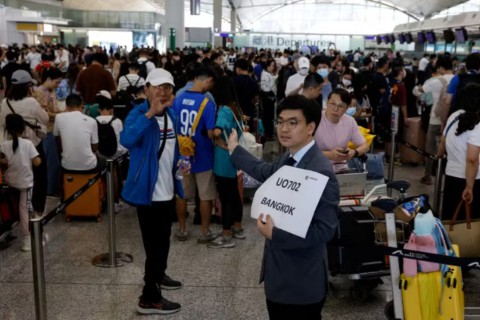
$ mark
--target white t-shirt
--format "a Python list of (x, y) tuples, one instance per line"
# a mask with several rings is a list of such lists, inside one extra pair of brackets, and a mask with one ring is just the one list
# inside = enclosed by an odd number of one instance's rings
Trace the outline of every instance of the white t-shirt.
[[(137, 87), (137, 88), (145, 85), (145, 81), (143, 78), (136, 74), (128, 74), (119, 78), (118, 88), (118, 91), (126, 90), (130, 85), (130, 84)], [(129, 84), (128, 80), (129, 81), (131, 82)]]
[[(456, 133), (458, 126), (458, 120), (452, 125), (448, 131), (448, 135), (446, 132), (450, 125), (456, 118), (460, 114), (464, 113), (464, 110), (458, 110), (449, 117), (445, 128), (443, 134), (446, 135), (446, 150), (448, 155), (447, 159), (446, 174), (450, 176), (465, 179), (466, 177), (465, 172), (466, 164), (467, 144), (471, 144), (480, 147), (480, 123), (475, 126), (473, 130), (469, 130), (462, 133), (461, 135), (457, 136)], [(477, 174), (476, 179), (480, 179), (480, 169)]]
[(39, 63), (40, 65), (41, 59), (41, 54), (37, 52), (34, 52), (36, 53), (30, 51), (27, 55), (26, 58), (27, 62), (29, 62), (31, 71), (32, 70), (34, 70)]
[(419, 65), (419, 66), (418, 70), (421, 71), (425, 71), (426, 67), (428, 66), (429, 60), (425, 57), (424, 57), (420, 60)]
[[(422, 87), (424, 92), (432, 94), (433, 100), (433, 106), (431, 110), (429, 124), (436, 125), (441, 125), (442, 123), (440, 118), (436, 116), (435, 112), (441, 93), (442, 88), (443, 90), (443, 84), (439, 77), (435, 77), (427, 80)], [(446, 81), (447, 87), (454, 75), (452, 74), (447, 74), (442, 76)]]
[(12, 146), (13, 144), (13, 140), (4, 141), (0, 146), (2, 152), (7, 159), (8, 167), (5, 173), (5, 179), (8, 186), (22, 190), (33, 187), (33, 179), (32, 160), (39, 155), (34, 145), (30, 140), (19, 138), (18, 141), (19, 142), (18, 147), (14, 154)]
[(55, 119), (54, 136), (61, 136), (62, 146), (62, 167), (68, 170), (76, 170), (81, 171), (94, 169), (97, 165), (97, 159), (90, 146), (98, 143), (98, 131), (97, 122), (92, 118), (78, 111), (74, 111), (58, 114)]
[[(127, 149), (120, 144), (120, 134), (123, 129), (123, 125), (120, 119), (119, 120), (118, 118), (113, 121), (112, 121), (111, 125), (113, 128), (115, 132), (117, 140), (117, 154), (124, 153)], [(107, 116), (97, 116), (96, 119), (98, 122), (103, 123), (101, 124), (107, 123), (111, 120), (113, 116), (109, 115)]]
[(145, 63), (146, 67), (147, 75), (153, 70), (155, 69), (155, 64), (150, 61), (148, 61), (148, 59), (144, 57), (142, 57), (137, 60), (138, 65), (139, 64), (141, 64)]
[(60, 64), (63, 62), (64, 63), (61, 69), (62, 72), (66, 72), (68, 68), (69, 64), (69, 51), (65, 49), (63, 49), (61, 54), (59, 49), (55, 52), (56, 56), (55, 64), (59, 65)]
[[(173, 199), (174, 195), (173, 167), (174, 163), (175, 149), (176, 138), (171, 118), (167, 115), (167, 139), (165, 147), (159, 160), (159, 166), (158, 175), (153, 194), (152, 201), (168, 201)], [(160, 130), (160, 141), (159, 148), (161, 147), (164, 134), (164, 116), (156, 117)]]
[[(298, 73), (296, 73), (288, 78), (285, 91), (285, 96), (287, 96), (293, 91), (298, 88), (301, 84), (303, 84), (306, 77), (306, 75), (303, 76)], [(301, 93), (302, 95), (303, 89), (298, 92), (300, 95)]]

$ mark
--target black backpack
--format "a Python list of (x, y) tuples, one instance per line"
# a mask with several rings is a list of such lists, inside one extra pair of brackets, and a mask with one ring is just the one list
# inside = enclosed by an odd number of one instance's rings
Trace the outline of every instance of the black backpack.
[(108, 157), (112, 157), (116, 153), (118, 145), (116, 135), (114, 129), (111, 124), (117, 117), (113, 117), (108, 123), (100, 123), (97, 119), (99, 145), (98, 149), (101, 155)]
[(139, 70), (138, 75), (143, 78), (146, 79), (147, 77), (147, 69), (146, 64), (148, 61), (147, 59), (146, 61), (140, 62), (138, 64)]
[(120, 104), (127, 106), (130, 106), (131, 101), (135, 99), (135, 96), (138, 90), (137, 86), (139, 82), (140, 78), (140, 75), (137, 80), (133, 85), (130, 81), (126, 74), (125, 77), (126, 81), (127, 79), (128, 84), (127, 88), (124, 90), (119, 91), (117, 95), (118, 96), (117, 103)]

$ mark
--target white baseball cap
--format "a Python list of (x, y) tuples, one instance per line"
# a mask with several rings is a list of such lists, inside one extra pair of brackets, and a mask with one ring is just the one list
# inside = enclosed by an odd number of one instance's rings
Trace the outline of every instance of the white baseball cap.
[(110, 100), (112, 100), (111, 94), (107, 91), (106, 90), (102, 90), (100, 91), (96, 94), (97, 98), (98, 96), (102, 96)]
[(298, 65), (299, 69), (305, 69), (303, 68), (309, 69), (310, 65), (310, 63), (308, 59), (309, 58), (304, 57), (300, 57), (298, 60)]
[(170, 84), (173, 86), (175, 86), (173, 77), (170, 72), (164, 69), (160, 68), (157, 68), (148, 73), (146, 80), (146, 83), (150, 83), (150, 85), (154, 86), (158, 86), (164, 84)]

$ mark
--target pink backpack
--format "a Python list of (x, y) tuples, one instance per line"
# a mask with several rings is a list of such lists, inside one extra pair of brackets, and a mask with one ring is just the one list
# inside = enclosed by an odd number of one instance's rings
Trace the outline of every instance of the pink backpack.
[[(440, 220), (434, 217), (430, 210), (426, 213), (417, 215), (414, 220), (415, 226), (414, 232), (410, 236), (408, 243), (404, 247), (405, 249), (429, 253), (451, 255), (450, 251), (451, 243), (448, 238), (446, 240), (446, 232)], [(403, 262), (404, 272), (406, 276), (412, 277), (416, 276), (418, 271), (426, 273), (431, 272), (440, 271), (441, 267), (440, 263), (429, 262), (420, 260), (416, 260), (404, 258)]]

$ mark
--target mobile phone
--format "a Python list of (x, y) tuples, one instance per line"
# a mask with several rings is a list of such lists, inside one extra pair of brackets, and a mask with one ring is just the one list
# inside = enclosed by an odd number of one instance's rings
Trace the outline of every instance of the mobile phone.
[(347, 154), (349, 153), (349, 150), (348, 149), (344, 149), (344, 150), (339, 151), (340, 153)]

